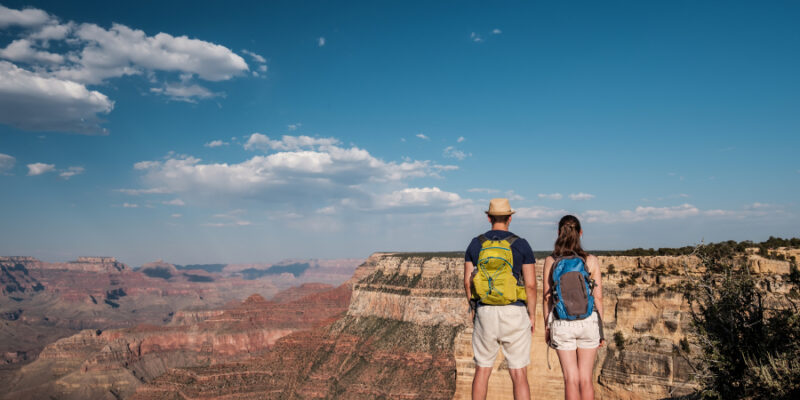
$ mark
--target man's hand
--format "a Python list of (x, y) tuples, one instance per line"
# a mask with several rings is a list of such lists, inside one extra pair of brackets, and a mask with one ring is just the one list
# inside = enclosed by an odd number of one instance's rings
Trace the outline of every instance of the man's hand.
[(529, 315), (530, 320), (531, 324), (531, 334), (533, 335), (535, 331), (535, 315)]

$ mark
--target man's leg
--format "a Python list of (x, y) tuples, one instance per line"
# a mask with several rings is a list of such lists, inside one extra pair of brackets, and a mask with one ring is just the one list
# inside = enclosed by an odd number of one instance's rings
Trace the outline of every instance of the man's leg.
[(581, 400), (594, 400), (594, 390), (592, 377), (597, 348), (577, 348), (577, 364), (579, 377), (580, 397)]
[(577, 356), (576, 350), (557, 350), (557, 353), (562, 370), (565, 386), (565, 400), (580, 400), (579, 372)]
[(488, 387), (488, 382), (492, 371), (492, 367), (484, 367), (476, 366), (475, 374), (473, 379), (472, 388), (472, 400), (485, 400), (487, 395)]
[(513, 385), (514, 397), (515, 400), (530, 400), (530, 393), (529, 384), (527, 378), (527, 367), (521, 367), (523, 368), (512, 369), (508, 369), (512, 380)]

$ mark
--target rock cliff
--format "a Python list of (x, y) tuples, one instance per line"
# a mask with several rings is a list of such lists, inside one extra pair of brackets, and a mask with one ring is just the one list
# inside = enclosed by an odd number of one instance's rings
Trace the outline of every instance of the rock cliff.
[(172, 368), (204, 366), (250, 358), (272, 347), (279, 338), (296, 331), (309, 329), (332, 321), (345, 310), (349, 301), (349, 289), (333, 289), (328, 287), (316, 292), (309, 290), (306, 297), (283, 303), (271, 302), (258, 295), (253, 295), (243, 302), (196, 318), (185, 317), (167, 326), (140, 325), (134, 328), (111, 330), (85, 330), (76, 335), (59, 340), (45, 347), (36, 361), (22, 367), (8, 385), (3, 398), (14, 399), (33, 399), (49, 397), (67, 399), (127, 398), (137, 387), (162, 375)]

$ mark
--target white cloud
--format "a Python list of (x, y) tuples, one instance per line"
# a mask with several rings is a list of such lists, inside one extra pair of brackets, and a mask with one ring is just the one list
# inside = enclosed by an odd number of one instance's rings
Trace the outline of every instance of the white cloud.
[(57, 76), (85, 83), (99, 83), (110, 78), (140, 74), (145, 71), (166, 71), (192, 74), (208, 81), (221, 81), (242, 75), (250, 69), (243, 58), (225, 47), (209, 42), (184, 36), (177, 37), (162, 32), (150, 37), (144, 31), (130, 28), (120, 24), (113, 24), (109, 30), (94, 24), (80, 24), (75, 32), (75, 37), (85, 45), (76, 58), (73, 65), (53, 71)]
[[(19, 26), (27, 29), (11, 31), (12, 41), (0, 50), (0, 58), (14, 62), (0, 61), (0, 122), (26, 130), (72, 132), (85, 134), (106, 133), (100, 126), (99, 115), (110, 113), (115, 105), (107, 96), (97, 91), (87, 89), (86, 85), (105, 84), (109, 79), (132, 75), (144, 75), (155, 84), (164, 78), (163, 73), (178, 73), (181, 78), (180, 83), (163, 83), (150, 90), (175, 100), (189, 102), (223, 96), (193, 82), (196, 78), (208, 81), (222, 81), (245, 75), (251, 70), (243, 58), (222, 45), (183, 36), (173, 36), (163, 32), (150, 36), (143, 31), (115, 23), (108, 29), (91, 23), (60, 22), (57, 18), (37, 9), (16, 10), (0, 6), (0, 27)], [(247, 53), (259, 62), (265, 58), (251, 52)], [(266, 65), (260, 65), (257, 70), (266, 72)]]
[[(357, 147), (340, 147), (338, 139), (285, 136), (275, 141), (263, 135), (253, 134), (248, 142), (251, 149), (256, 147), (275, 152), (256, 156), (239, 163), (205, 163), (198, 158), (190, 156), (170, 155), (164, 160), (138, 162), (133, 167), (143, 173), (143, 182), (153, 188), (168, 188), (167, 191), (206, 201), (221, 199), (228, 201), (254, 199), (276, 205), (273, 210), (283, 210), (282, 216), (291, 211), (303, 215), (323, 213), (335, 206), (337, 210), (373, 210), (398, 207), (400, 203), (409, 202), (417, 196), (426, 196), (430, 200), (445, 193), (436, 188), (418, 189), (423, 192), (406, 191), (408, 180), (425, 177), (436, 178), (444, 171), (455, 170), (456, 166), (439, 164), (425, 160), (384, 161)], [(142, 193), (140, 189), (128, 189), (132, 195)], [(425, 202), (418, 202), (413, 207), (422, 207)]]
[(51, 20), (49, 24), (41, 27), (36, 31), (28, 36), (29, 39), (40, 40), (44, 41), (51, 40), (64, 40), (70, 33), (74, 31), (76, 24), (71, 22), (60, 24), (55, 20)]
[(520, 195), (515, 193), (513, 190), (510, 190), (506, 192), (506, 196), (509, 200), (514, 201), (520, 201), (525, 199), (524, 197)]
[(485, 188), (472, 188), (467, 190), (468, 192), (479, 193), (484, 193), (489, 194), (498, 193), (499, 191), (500, 190)]
[(203, 163), (198, 157), (170, 155), (166, 160), (137, 162), (133, 168), (144, 172), (144, 181), (154, 188), (166, 188), (175, 193), (189, 193), (196, 195), (247, 197), (257, 198), (268, 202), (289, 203), (293, 201), (309, 203), (349, 198), (368, 203), (384, 186), (401, 185), (407, 180), (422, 177), (438, 177), (440, 172), (458, 169), (454, 166), (436, 164), (430, 161), (406, 160), (402, 162), (387, 162), (372, 156), (367, 151), (356, 147), (345, 148), (335, 145), (340, 142), (333, 138), (313, 138), (302, 136), (285, 136), (280, 140), (272, 140), (262, 134), (252, 134), (246, 147), (281, 151), (267, 155), (258, 155), (240, 163)]
[(138, 204), (132, 203), (128, 203), (126, 202), (122, 204), (123, 209), (124, 208), (138, 208), (139, 206)]
[(418, 138), (424, 140), (429, 140), (431, 139), (427, 136), (421, 133), (414, 135)]
[(167, 201), (162, 202), (162, 204), (166, 205), (181, 206), (185, 206), (185, 202), (179, 198), (175, 198), (175, 199)]
[(236, 220), (238, 221), (228, 222), (220, 222), (208, 223), (202, 224), (202, 226), (213, 227), (230, 227), (247, 226), (252, 225), (252, 222), (244, 220)]
[(581, 192), (576, 194), (574, 193), (569, 195), (569, 199), (579, 201), (585, 200), (589, 200), (595, 198), (595, 195), (590, 194)]
[(500, 29), (496, 28), (492, 30), (492, 34), (497, 35), (501, 34), (503, 32)]
[(375, 206), (378, 209), (387, 209), (396, 208), (411, 209), (415, 208), (427, 211), (432, 211), (431, 208), (438, 209), (443, 209), (462, 206), (470, 202), (461, 198), (458, 194), (450, 192), (443, 191), (437, 187), (424, 187), (422, 188), (407, 188), (389, 193), (381, 196), (377, 200)]
[(230, 144), (221, 140), (214, 140), (204, 144), (205, 147), (213, 148), (218, 147), (225, 146)]
[(279, 140), (274, 140), (265, 135), (258, 133), (252, 133), (243, 147), (247, 150), (260, 150), (264, 151), (271, 150), (289, 150), (312, 149), (320, 147), (330, 147), (339, 144), (339, 140), (332, 138), (315, 138), (303, 135), (299, 136), (293, 136), (285, 135)]
[(537, 195), (538, 198), (554, 200), (559, 200), (563, 198), (563, 195), (560, 193), (555, 193), (547, 194), (541, 193)]
[(76, 175), (82, 174), (86, 170), (82, 167), (78, 166), (72, 166), (65, 170), (61, 171), (59, 174), (60, 177), (64, 179), (68, 179)]
[(116, 189), (116, 191), (125, 194), (132, 195), (136, 196), (146, 194), (164, 194), (173, 193), (169, 189), (162, 187), (155, 187), (157, 188), (135, 189)]
[(40, 175), (45, 173), (55, 171), (55, 164), (37, 163), (27, 164), (28, 170), (28, 176), (33, 176)]
[(294, 124), (289, 124), (287, 127), (288, 130), (291, 131), (295, 131), (301, 127), (303, 125), (300, 123), (296, 123)]
[(479, 43), (484, 41), (484, 40), (480, 35), (475, 32), (471, 32), (470, 37), (470, 39), (474, 42)]
[(459, 138), (458, 136), (457, 143), (461, 143), (465, 141), (465, 138), (462, 136), (460, 136)]
[[(608, 223), (621, 222), (636, 222), (646, 220), (663, 220), (683, 218), (700, 215), (701, 211), (696, 207), (690, 204), (686, 203), (678, 206), (664, 207), (645, 207), (641, 206), (637, 207), (633, 210), (623, 210), (616, 212), (612, 212), (601, 210), (589, 210), (581, 214), (586, 218), (587, 222), (604, 222)], [(712, 210), (711, 215), (719, 215), (721, 210)]]
[(5, 154), (0, 153), (0, 174), (4, 174), (11, 170), (14, 166), (16, 162), (15, 157)]
[(532, 207), (523, 207), (516, 209), (516, 213), (514, 214), (514, 218), (522, 219), (545, 220), (550, 220), (554, 221), (569, 213), (565, 210), (539, 206), (534, 206)]
[(6, 61), (0, 61), (0, 122), (15, 126), (20, 129), (33, 130), (68, 131), (85, 134), (102, 134), (107, 132), (99, 126), (101, 121), (97, 114), (108, 114), (113, 108), (115, 103), (102, 93), (87, 89), (85, 85), (74, 82), (51, 77), (44, 77), (18, 67)]
[(464, 160), (466, 157), (471, 156), (471, 153), (466, 153), (460, 150), (459, 150), (452, 146), (447, 146), (443, 151), (443, 156), (447, 158), (454, 158), (460, 160)]
[(775, 206), (767, 203), (755, 202), (745, 208), (750, 209), (767, 209), (772, 208)]
[(216, 97), (225, 97), (225, 93), (215, 93), (204, 87), (197, 84), (187, 84), (180, 82), (182, 83), (167, 83), (162, 87), (155, 87), (150, 89), (150, 92), (164, 95), (173, 100), (191, 103), (196, 103), (198, 99), (208, 99)]
[(243, 48), (242, 53), (249, 55), (255, 61), (262, 64), (266, 63), (266, 59), (262, 56), (254, 52), (249, 51)]
[(318, 47), (322, 47), (325, 46), (326, 42), (326, 41), (325, 37), (319, 37), (317, 41)]
[(45, 12), (38, 9), (30, 8), (19, 10), (8, 8), (0, 4), (0, 28), (5, 28), (10, 26), (33, 27), (42, 25), (50, 21), (50, 16)]
[(65, 60), (63, 55), (36, 49), (32, 46), (34, 45), (32, 41), (27, 39), (19, 39), (13, 41), (5, 48), (0, 50), (0, 58), (4, 58), (12, 61), (16, 61), (28, 63), (37, 63), (60, 64)]
[(171, 217), (174, 218), (181, 218), (182, 216), (182, 214), (178, 213), (175, 213), (171, 214)]
[(336, 213), (336, 207), (332, 206), (327, 206), (316, 210), (317, 215), (318, 214), (327, 215), (331, 215)]

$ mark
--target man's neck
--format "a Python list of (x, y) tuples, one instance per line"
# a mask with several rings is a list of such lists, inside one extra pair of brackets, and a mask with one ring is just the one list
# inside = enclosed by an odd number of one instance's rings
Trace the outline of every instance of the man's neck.
[(492, 224), (492, 230), (507, 231), (508, 231), (509, 226), (508, 224), (498, 223), (494, 223), (496, 224)]

